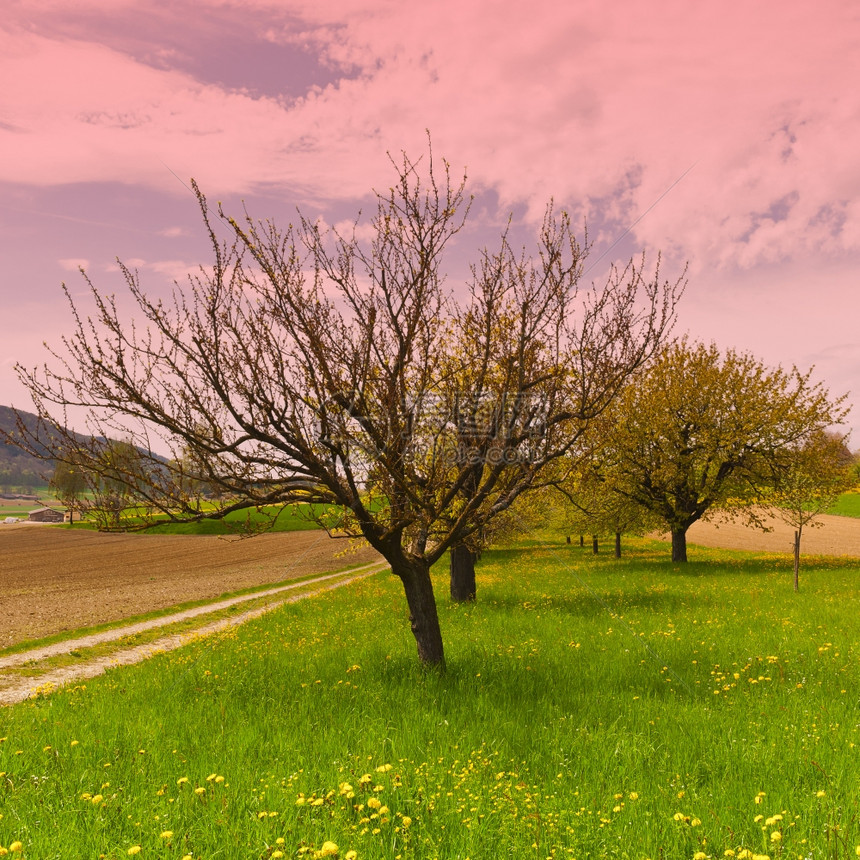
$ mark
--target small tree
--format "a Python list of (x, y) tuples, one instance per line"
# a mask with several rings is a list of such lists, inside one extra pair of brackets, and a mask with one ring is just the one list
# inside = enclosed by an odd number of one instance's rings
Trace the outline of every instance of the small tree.
[(817, 432), (780, 452), (780, 463), (774, 487), (768, 498), (770, 506), (774, 513), (794, 530), (793, 554), (794, 558), (793, 579), (795, 592), (799, 590), (799, 575), (802, 530), (807, 526), (814, 528), (822, 525), (818, 518), (835, 504), (840, 494), (848, 489), (852, 482), (850, 453), (846, 447), (844, 437), (831, 433)]
[[(171, 520), (220, 517), (239, 508), (309, 502), (336, 506), (345, 512), (337, 533), (362, 537), (382, 555), (403, 585), (420, 661), (441, 666), (445, 658), (429, 567), (451, 547), (478, 532), (524, 493), (540, 485), (544, 466), (564, 456), (594, 417), (602, 413), (631, 374), (652, 355), (671, 325), (681, 284), (661, 282), (658, 270), (648, 276), (632, 261), (598, 289), (579, 289), (586, 249), (575, 240), (568, 217), (549, 208), (539, 232), (537, 254), (515, 253), (504, 235), (498, 250), (481, 254), (464, 299), (443, 288), (442, 255), (461, 230), (470, 207), (464, 183), (451, 183), (446, 163), (441, 172), (430, 157), (425, 172), (404, 156), (393, 188), (379, 196), (370, 242), (329, 230), (302, 217), (296, 227), (225, 218), (230, 240), (218, 241), (204, 196), (198, 195), (213, 251), (214, 263), (164, 301), (146, 296), (134, 271), (121, 269), (145, 326), (123, 318), (114, 299), (90, 285), (95, 311), (90, 319), (79, 312), (67, 289), (77, 327), (53, 367), (19, 373), (45, 423), (54, 404), (86, 407), (93, 437), (85, 445), (69, 433), (51, 455), (104, 470), (105, 438), (127, 437), (140, 449), (148, 480), (140, 483), (138, 469), (124, 475), (139, 500)], [(186, 474), (177, 467), (189, 453), (206, 467), (206, 481), (221, 494), (215, 504), (204, 505), (184, 491)], [(466, 460), (458, 458), (454, 406), (488, 414)], [(168, 463), (151, 452), (155, 436), (172, 452)], [(42, 440), (38, 431), (28, 435), (34, 452)]]
[(750, 522), (756, 522), (755, 510), (750, 507), (774, 478), (782, 451), (807, 439), (810, 435), (842, 420), (847, 413), (844, 396), (832, 399), (824, 386), (811, 382), (811, 372), (769, 368), (751, 355), (729, 350), (723, 355), (716, 346), (679, 341), (666, 348), (649, 367), (632, 380), (614, 406), (607, 428), (612, 461), (613, 489), (658, 517), (671, 530), (673, 562), (687, 561), (686, 536), (688, 528), (714, 508), (743, 505)]
[(57, 497), (69, 511), (70, 523), (74, 516), (74, 512), (79, 509), (79, 501), (87, 489), (87, 483), (82, 469), (75, 465), (63, 462), (56, 462), (50, 483), (57, 495)]

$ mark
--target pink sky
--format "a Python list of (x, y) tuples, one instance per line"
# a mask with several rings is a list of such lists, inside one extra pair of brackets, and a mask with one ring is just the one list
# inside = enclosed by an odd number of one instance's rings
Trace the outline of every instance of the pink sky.
[(385, 151), (423, 153), (429, 128), (435, 152), (467, 172), (478, 195), (471, 240), (490, 243), (511, 209), (524, 232), (552, 198), (589, 223), (597, 258), (632, 224), (636, 224), (591, 273), (597, 277), (611, 258), (662, 248), (667, 276), (689, 263), (690, 282), (677, 331), (754, 352), (771, 364), (811, 366), (836, 394), (854, 389), (851, 425), (860, 429), (860, 13), (854, 2), (584, 2), (402, 2), (398, 0), (208, 0), (143, 3), (118, 0), (7, 0), (0, 26), (0, 255), (0, 404), (30, 405), (12, 370), (15, 361), (34, 366), (70, 326), (58, 284), (81, 288), (78, 264), (105, 290), (121, 292), (114, 258), (136, 265), (146, 286), (156, 290), (208, 258), (194, 201), (183, 183), (194, 176), (208, 196), (236, 209), (243, 198), (253, 215), (292, 219), (296, 206), (331, 223), (353, 215), (373, 187), (387, 188), (392, 175)]

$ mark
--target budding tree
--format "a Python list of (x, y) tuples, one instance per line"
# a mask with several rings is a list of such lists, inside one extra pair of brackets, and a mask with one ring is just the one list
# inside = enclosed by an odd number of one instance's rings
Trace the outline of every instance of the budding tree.
[[(601, 288), (579, 288), (586, 248), (575, 239), (568, 216), (549, 209), (539, 230), (535, 255), (515, 251), (504, 235), (497, 251), (483, 251), (462, 294), (444, 285), (443, 254), (463, 227), (470, 206), (464, 182), (452, 182), (447, 165), (433, 164), (432, 153), (424, 164), (402, 158), (394, 187), (378, 197), (371, 240), (324, 229), (302, 216), (295, 227), (213, 215), (197, 192), (213, 252), (212, 265), (176, 288), (170, 301), (148, 297), (133, 270), (122, 269), (138, 320), (124, 318), (114, 298), (90, 284), (93, 309), (88, 317), (66, 291), (76, 327), (49, 364), (39, 370), (18, 369), (44, 422), (66, 426), (62, 410), (70, 406), (88, 410), (91, 436), (85, 443), (71, 433), (47, 447), (54, 458), (82, 464), (87, 474), (122, 475), (115, 463), (105, 466), (106, 439), (123, 438), (133, 443), (141, 455), (125, 477), (145, 509), (172, 520), (200, 520), (250, 506), (320, 503), (344, 510), (338, 533), (362, 537), (383, 556), (403, 585), (421, 661), (443, 666), (443, 647), (429, 567), (453, 545), (470, 539), (525, 492), (541, 484), (543, 467), (566, 454), (592, 419), (603, 412), (630, 375), (654, 352), (673, 322), (680, 282), (668, 283), (633, 262), (613, 272)], [(186, 489), (199, 480), (217, 494), (206, 502)], [(156, 441), (171, 457), (152, 454)], [(473, 428), (464, 447), (461, 426)], [(28, 434), (35, 451), (40, 433)], [(227, 241), (216, 235), (226, 225)]]
[(773, 485), (766, 499), (773, 512), (794, 530), (793, 552), (794, 556), (793, 580), (795, 592), (799, 590), (799, 575), (801, 542), (804, 526), (814, 528), (821, 525), (819, 517), (834, 505), (840, 494), (851, 488), (852, 478), (850, 469), (852, 458), (843, 436), (819, 431), (787, 447), (781, 452), (779, 465)]
[(748, 506), (761, 500), (778, 473), (783, 452), (845, 417), (845, 397), (832, 398), (822, 384), (811, 381), (811, 371), (803, 374), (796, 369), (769, 368), (752, 355), (729, 350), (723, 353), (715, 346), (681, 340), (664, 349), (651, 365), (632, 381), (613, 405), (606, 448), (612, 463), (612, 488), (662, 520), (672, 534), (672, 561), (685, 563), (687, 529), (714, 508), (745, 506), (747, 518), (756, 524), (756, 509)]

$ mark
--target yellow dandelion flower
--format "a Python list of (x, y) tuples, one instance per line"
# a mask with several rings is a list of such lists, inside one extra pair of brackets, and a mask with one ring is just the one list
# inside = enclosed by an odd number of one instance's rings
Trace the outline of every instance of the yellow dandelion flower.
[(357, 856), (357, 852), (355, 850), (351, 850), (346, 853), (344, 860), (356, 860)]
[(694, 827), (700, 826), (702, 822), (699, 818), (693, 818), (690, 823), (691, 826)]
[(167, 830), (165, 831), (164, 831), (160, 834), (160, 838), (164, 839), (168, 839), (172, 838), (173, 834), (173, 831)]
[(188, 783), (188, 777), (183, 776), (177, 780), (177, 785), (182, 785)]
[(79, 741), (77, 740), (73, 740), (70, 742), (70, 746), (74, 747), (75, 746), (79, 745)]
[(391, 764), (386, 763), (377, 767), (375, 771), (379, 773), (384, 773), (389, 771), (393, 768)]
[(142, 849), (140, 845), (134, 845), (128, 849), (127, 853), (130, 857), (136, 855), (141, 852)]
[(14, 841), (9, 845), (9, 850), (14, 853), (23, 852), (23, 845), (21, 841)]
[(371, 797), (367, 802), (367, 806), (372, 809), (379, 810), (382, 805), (379, 799), (375, 797)]
[(816, 796), (817, 798), (821, 798), (825, 797), (826, 793), (824, 790), (820, 790), (816, 792)]
[(359, 782), (360, 785), (365, 785), (371, 782), (372, 778), (370, 774), (365, 774), (360, 777)]
[(380, 816), (385, 815), (389, 813), (389, 809), (388, 807), (384, 805), (380, 807), (378, 811)]
[(204, 794), (206, 790), (205, 787), (198, 787), (194, 789), (194, 793), (198, 795), (200, 795)]
[(219, 784), (224, 783), (225, 779), (225, 777), (221, 775), (217, 775), (215, 779), (215, 782)]
[(99, 794), (95, 794), (91, 799), (92, 805), (96, 805), (102, 802), (103, 798), (103, 795)]
[(693, 860), (707, 860), (708, 855), (704, 852), (698, 850), (693, 856)]
[(779, 843), (782, 839), (782, 835), (780, 831), (773, 831), (770, 835), (771, 842), (775, 843)]
[(337, 844), (331, 841), (325, 841), (321, 847), (320, 851), (320, 855), (324, 857), (327, 856), (336, 856), (339, 850)]
[(8, 849), (2, 846), (0, 846), (0, 856), (5, 856), (9, 854)]
[(404, 828), (408, 828), (410, 827), (412, 823), (412, 819), (408, 816), (404, 816), (402, 820), (402, 823)]
[(280, 858), (284, 857), (284, 852), (279, 850), (276, 850), (272, 852), (270, 856), (273, 858)]

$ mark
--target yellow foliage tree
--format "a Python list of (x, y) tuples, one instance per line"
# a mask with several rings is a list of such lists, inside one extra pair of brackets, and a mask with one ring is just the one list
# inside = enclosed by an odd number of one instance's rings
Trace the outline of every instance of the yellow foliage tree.
[(663, 350), (654, 361), (631, 381), (612, 407), (605, 456), (611, 460), (612, 488), (660, 518), (671, 533), (673, 562), (687, 561), (686, 534), (690, 526), (716, 508), (741, 505), (752, 522), (756, 511), (748, 505), (759, 499), (776, 478), (784, 452), (846, 417), (845, 397), (831, 398), (826, 387), (795, 369), (769, 368), (752, 355), (682, 339)]

